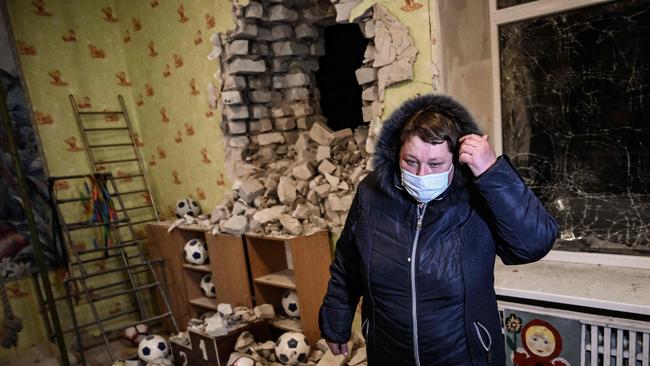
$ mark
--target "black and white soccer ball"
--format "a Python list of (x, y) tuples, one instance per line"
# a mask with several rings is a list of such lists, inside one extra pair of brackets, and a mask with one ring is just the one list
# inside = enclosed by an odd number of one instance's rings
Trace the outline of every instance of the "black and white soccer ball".
[(185, 244), (184, 249), (184, 253), (186, 261), (192, 264), (198, 265), (202, 265), (206, 263), (208, 259), (208, 253), (205, 245), (202, 240), (198, 239), (191, 239)]
[(297, 293), (293, 290), (289, 290), (283, 295), (282, 300), (282, 306), (286, 314), (291, 317), (300, 317), (300, 311)]
[(168, 356), (170, 351), (167, 343), (165, 339), (158, 335), (150, 335), (142, 339), (138, 347), (138, 356), (142, 361), (149, 362), (156, 360), (160, 358), (164, 358)]
[(134, 346), (138, 346), (142, 339), (144, 339), (148, 334), (149, 328), (146, 324), (142, 323), (143, 324), (138, 324), (134, 326), (131, 326), (125, 329), (122, 333), (123, 338), (125, 339)]
[(212, 274), (207, 274), (202, 277), (200, 282), (201, 292), (202, 292), (204, 296), (212, 298), (216, 297), (216, 290), (212, 280)]
[(201, 209), (197, 201), (190, 197), (187, 197), (177, 201), (175, 208), (175, 213), (177, 218), (182, 218), (186, 215), (189, 215), (193, 217), (197, 217), (201, 213)]
[(276, 359), (286, 365), (297, 365), (306, 362), (310, 351), (310, 347), (306, 337), (302, 333), (296, 332), (286, 332), (279, 337), (276, 343), (275, 350)]

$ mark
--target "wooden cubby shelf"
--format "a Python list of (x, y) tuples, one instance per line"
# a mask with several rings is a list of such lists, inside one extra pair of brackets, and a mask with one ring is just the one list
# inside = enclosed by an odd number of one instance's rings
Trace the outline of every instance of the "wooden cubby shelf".
[[(243, 237), (223, 234), (213, 235), (198, 226), (180, 227), (168, 233), (170, 222), (159, 222), (147, 225), (148, 234), (150, 239), (148, 245), (151, 258), (162, 258), (164, 262), (164, 273), (159, 273), (160, 278), (165, 278), (168, 284), (170, 301), (174, 315), (180, 328), (184, 329), (189, 319), (199, 317), (206, 309), (215, 310), (218, 303), (228, 303), (236, 306), (241, 305), (253, 308), (253, 299), (249, 283), (250, 279), (248, 273), (244, 242)], [(207, 246), (209, 262), (203, 265), (196, 265), (185, 262), (183, 248), (190, 239), (201, 239)], [(200, 286), (200, 279), (207, 274), (211, 272), (216, 292), (216, 298), (210, 298), (203, 296)]]
[(278, 272), (272, 273), (254, 279), (255, 283), (261, 284), (283, 288), (289, 289), (296, 290), (295, 278), (293, 270), (289, 269), (285, 269)]
[(258, 235), (245, 234), (244, 238), (246, 243), (255, 299), (257, 304), (268, 303), (274, 306), (276, 314), (284, 314), (282, 306), (282, 296), (289, 290), (296, 291), (301, 315), (299, 319), (278, 317), (270, 322), (273, 327), (285, 331), (298, 331), (304, 333), (310, 341), (316, 342), (320, 337), (320, 333), (318, 325), (318, 312), (324, 296), (329, 278), (329, 267), (332, 257), (328, 231), (321, 231), (309, 236), (283, 237), (265, 237)]

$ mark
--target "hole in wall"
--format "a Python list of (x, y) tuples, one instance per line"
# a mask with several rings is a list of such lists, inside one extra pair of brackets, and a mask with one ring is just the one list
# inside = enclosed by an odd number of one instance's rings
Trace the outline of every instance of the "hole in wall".
[(328, 119), (327, 125), (334, 131), (340, 130), (348, 127), (354, 129), (359, 125), (363, 124), (362, 113), (362, 101), (361, 97), (362, 89), (358, 83), (354, 72), (362, 66), (364, 58), (364, 53), (369, 41), (362, 33), (358, 24), (337, 24), (323, 28), (325, 51), (325, 55), (319, 59), (319, 69), (315, 76), (317, 88), (320, 92), (320, 105), (322, 114)]

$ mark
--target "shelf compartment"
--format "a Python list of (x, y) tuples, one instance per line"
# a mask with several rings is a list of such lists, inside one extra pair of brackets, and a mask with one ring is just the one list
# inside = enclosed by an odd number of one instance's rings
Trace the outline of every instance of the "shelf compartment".
[(217, 305), (216, 299), (213, 298), (203, 297), (193, 299), (189, 300), (190, 304), (205, 309), (213, 310), (216, 311), (218, 303)]
[(289, 289), (295, 290), (296, 288), (294, 271), (290, 269), (287, 269), (261, 276), (254, 279), (256, 283), (272, 286)]
[(207, 273), (211, 273), (211, 270), (209, 266), (207, 265), (197, 265), (186, 263), (187, 264), (183, 264), (183, 267), (186, 269), (201, 272)]
[(302, 334), (303, 330), (301, 324), (300, 319), (284, 318), (286, 319), (274, 319), (270, 320), (270, 323), (273, 327), (287, 331), (301, 332)]

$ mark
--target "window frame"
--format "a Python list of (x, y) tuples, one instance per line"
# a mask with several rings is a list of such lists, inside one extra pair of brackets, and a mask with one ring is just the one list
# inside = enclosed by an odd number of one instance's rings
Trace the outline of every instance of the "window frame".
[[(503, 152), (503, 146), (501, 114), (501, 78), (499, 46), (499, 35), (498, 30), (499, 26), (511, 23), (569, 11), (585, 7), (613, 2), (615, 0), (540, 0), (501, 9), (497, 9), (497, 0), (489, 0), (491, 64), (492, 68), (492, 99), (493, 115), (492, 140), (495, 151), (500, 156)], [(641, 256), (618, 254), (614, 254), (553, 250), (543, 259), (553, 261), (614, 266), (618, 266), (631, 268), (650, 269), (650, 256)]]

